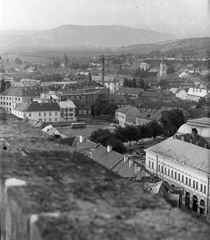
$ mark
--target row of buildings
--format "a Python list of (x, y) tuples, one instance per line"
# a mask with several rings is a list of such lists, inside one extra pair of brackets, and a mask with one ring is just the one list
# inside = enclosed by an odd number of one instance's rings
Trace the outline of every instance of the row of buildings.
[[(81, 135), (72, 137), (66, 136), (61, 137), (59, 141), (72, 147), (77, 151), (88, 156), (95, 161), (124, 178), (134, 181), (143, 186), (146, 190), (164, 198), (175, 207), (185, 207), (192, 210), (195, 214), (210, 219), (210, 118), (199, 118), (189, 120), (179, 128), (176, 134), (169, 138), (148, 148), (138, 154), (121, 154), (113, 150), (110, 144), (106, 147), (99, 143), (95, 143), (85, 138)], [(50, 134), (53, 130), (52, 127), (42, 129)]]

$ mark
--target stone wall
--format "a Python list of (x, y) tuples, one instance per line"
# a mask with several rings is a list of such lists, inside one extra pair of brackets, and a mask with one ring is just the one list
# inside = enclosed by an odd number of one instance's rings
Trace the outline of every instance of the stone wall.
[(16, 118), (0, 109), (0, 176), (1, 196), (0, 200), (1, 210), (1, 235), (3, 240), (66, 240), (75, 239), (96, 240), (146, 239), (151, 240), (155, 239), (166, 240), (194, 239), (199, 240), (209, 239), (210, 233), (209, 227), (177, 209), (173, 209), (162, 199), (150, 194), (144, 193), (138, 184), (121, 178), (90, 159), (74, 151), (70, 147), (48, 140), (48, 135), (25, 122), (20, 121)]

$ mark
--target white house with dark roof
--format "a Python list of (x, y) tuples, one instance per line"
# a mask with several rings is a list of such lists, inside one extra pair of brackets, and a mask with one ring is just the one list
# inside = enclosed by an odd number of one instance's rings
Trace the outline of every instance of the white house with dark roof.
[(166, 140), (147, 149), (146, 150), (146, 160), (145, 165), (147, 169), (170, 184), (176, 186), (184, 188), (184, 194), (182, 197), (182, 204), (191, 209), (195, 212), (204, 216), (210, 215), (210, 144), (209, 140), (210, 136), (210, 118), (200, 118), (202, 119), (189, 120), (188, 123), (181, 126), (176, 135)]
[(139, 110), (135, 107), (131, 106), (127, 106), (116, 110), (115, 113), (115, 118), (119, 121), (119, 125), (123, 127), (127, 126), (125, 125), (127, 124), (131, 124), (131, 123), (135, 124), (136, 122), (136, 117), (139, 113)]
[(61, 118), (61, 116), (60, 107), (58, 103), (39, 103), (35, 101), (30, 101), (32, 102), (23, 102), (18, 105), (13, 109), (12, 110), (12, 114), (13, 114), (18, 117), (24, 119), (38, 120), (44, 122), (60, 122)]

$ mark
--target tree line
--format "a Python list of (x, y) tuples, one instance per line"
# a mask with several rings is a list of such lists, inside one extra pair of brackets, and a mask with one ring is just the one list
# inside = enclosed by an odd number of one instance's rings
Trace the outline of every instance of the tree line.
[(114, 132), (111, 132), (107, 129), (99, 129), (93, 132), (90, 137), (90, 140), (96, 143), (100, 143), (105, 146), (111, 145), (114, 150), (120, 153), (126, 153), (126, 148), (122, 142), (126, 142), (137, 141), (141, 139), (154, 137), (154, 140), (157, 136), (164, 135), (168, 137), (174, 134), (182, 124), (186, 123), (185, 122), (183, 114), (181, 110), (176, 109), (172, 111), (168, 112), (168, 121), (161, 121), (161, 123), (154, 121), (149, 122), (143, 125), (133, 126), (135, 125), (128, 125), (124, 128), (120, 126), (115, 129)]

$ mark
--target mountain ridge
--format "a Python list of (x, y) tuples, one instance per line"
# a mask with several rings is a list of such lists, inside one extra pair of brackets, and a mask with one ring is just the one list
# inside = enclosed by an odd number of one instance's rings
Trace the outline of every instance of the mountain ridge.
[(12, 47), (24, 46), (35, 47), (78, 47), (85, 46), (106, 47), (110, 47), (115, 48), (126, 45), (138, 44), (151, 43), (155, 43), (169, 40), (174, 38), (172, 35), (161, 32), (145, 29), (139, 29), (125, 26), (113, 25), (94, 25), (90, 26), (82, 25), (62, 25), (52, 29), (38, 30), (20, 30), (19, 35), (17, 30), (13, 30), (0, 32), (1, 45), (5, 47), (11, 46)]

